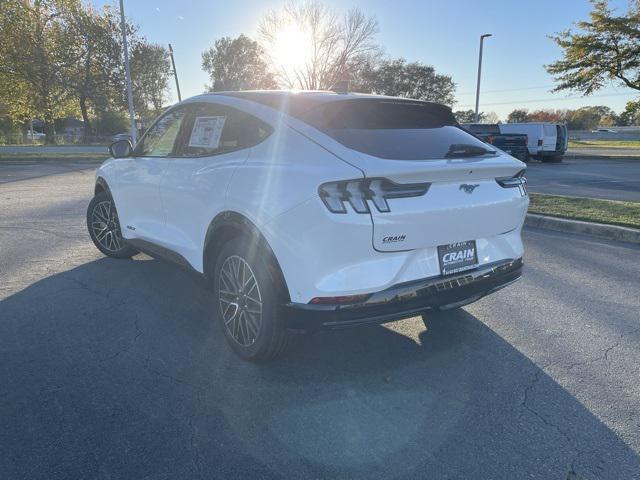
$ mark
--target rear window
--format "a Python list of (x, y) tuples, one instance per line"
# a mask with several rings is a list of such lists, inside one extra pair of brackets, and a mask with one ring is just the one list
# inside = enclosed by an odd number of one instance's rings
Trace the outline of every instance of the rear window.
[(445, 106), (423, 102), (368, 99), (358, 99), (327, 103), (313, 109), (300, 119), (320, 130), (348, 148), (370, 155), (387, 159), (416, 160), (443, 159), (453, 145), (466, 145), (475, 147), (486, 148), (486, 144), (459, 128), (450, 110)]

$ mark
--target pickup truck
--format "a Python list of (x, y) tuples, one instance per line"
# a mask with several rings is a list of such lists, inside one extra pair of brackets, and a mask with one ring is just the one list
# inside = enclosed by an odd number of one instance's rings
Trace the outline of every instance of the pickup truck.
[(462, 124), (461, 127), (483, 141), (525, 162), (529, 162), (528, 137), (526, 134), (521, 134), (501, 133), (500, 128), (498, 124), (480, 124), (474, 123), (472, 124)]

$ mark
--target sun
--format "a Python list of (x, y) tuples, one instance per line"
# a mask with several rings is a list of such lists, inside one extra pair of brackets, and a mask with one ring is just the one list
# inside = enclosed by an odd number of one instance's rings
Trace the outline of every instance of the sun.
[(271, 56), (273, 61), (276, 66), (286, 71), (288, 75), (293, 75), (298, 70), (306, 65), (310, 61), (312, 50), (311, 35), (293, 23), (285, 26), (276, 33), (272, 47)]

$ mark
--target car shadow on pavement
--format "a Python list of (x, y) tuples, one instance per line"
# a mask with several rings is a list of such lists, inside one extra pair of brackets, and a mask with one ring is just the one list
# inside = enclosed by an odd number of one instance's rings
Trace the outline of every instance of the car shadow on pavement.
[(43, 279), (0, 301), (0, 478), (525, 478), (635, 479), (640, 469), (640, 456), (561, 385), (479, 319), (462, 309), (378, 326), (295, 337), (288, 353), (279, 360), (262, 366), (241, 361), (231, 351), (211, 314), (211, 298), (200, 280), (161, 261), (140, 256), (133, 261), (100, 259)]

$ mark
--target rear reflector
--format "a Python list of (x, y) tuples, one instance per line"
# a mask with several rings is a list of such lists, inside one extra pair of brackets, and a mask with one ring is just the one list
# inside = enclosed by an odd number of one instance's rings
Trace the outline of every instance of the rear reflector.
[(316, 297), (312, 299), (309, 303), (318, 305), (319, 304), (346, 304), (362, 302), (368, 298), (370, 294), (361, 294), (357, 295), (340, 296), (330, 297)]

